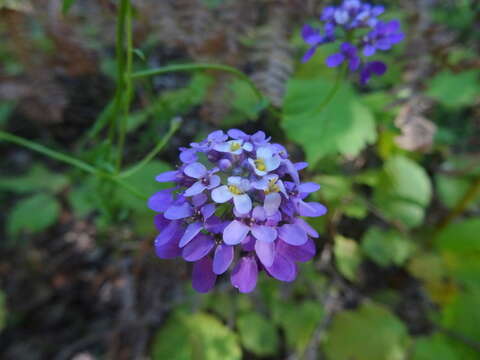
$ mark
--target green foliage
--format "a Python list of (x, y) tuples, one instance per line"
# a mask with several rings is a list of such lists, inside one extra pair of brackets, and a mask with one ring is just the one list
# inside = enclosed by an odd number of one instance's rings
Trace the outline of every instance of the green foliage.
[(455, 360), (459, 359), (458, 355), (455, 350), (447, 341), (444, 337), (438, 334), (427, 337), (418, 337), (415, 341), (412, 360)]
[(27, 174), (16, 176), (0, 177), (0, 190), (11, 191), (17, 193), (26, 193), (45, 190), (52, 192), (57, 192), (63, 189), (68, 183), (67, 177), (61, 174), (51, 172), (46, 168), (40, 164), (36, 164), (29, 170)]
[(237, 337), (232, 331), (213, 316), (203, 313), (188, 314), (182, 313), (175, 313), (168, 321), (156, 334), (153, 342), (152, 355), (153, 360), (173, 359), (178, 360), (232, 360), (241, 359), (241, 349), (238, 343)]
[(327, 358), (331, 360), (401, 360), (407, 358), (407, 347), (409, 340), (407, 330), (403, 324), (399, 319), (384, 308), (375, 304), (371, 303), (362, 305), (360, 308), (354, 311), (344, 311), (335, 315), (325, 346)]
[(413, 245), (406, 236), (395, 230), (384, 231), (372, 225), (364, 235), (362, 239), (362, 249), (366, 256), (379, 265), (385, 267), (393, 265), (400, 266), (406, 261), (413, 251)]
[(240, 315), (237, 320), (237, 326), (242, 344), (246, 349), (259, 356), (266, 356), (273, 355), (278, 351), (279, 340), (277, 330), (273, 323), (268, 321), (265, 317), (260, 314), (253, 312)]
[(338, 269), (342, 275), (346, 278), (351, 281), (355, 281), (357, 274), (357, 270), (362, 260), (362, 258), (358, 244), (354, 240), (338, 235), (335, 238), (334, 253), (335, 259)]
[(471, 105), (480, 92), (480, 80), (479, 78), (480, 72), (476, 70), (469, 71), (466, 71), (456, 74), (446, 71), (441, 72), (431, 79), (427, 93), (430, 96), (438, 101), (442, 104), (449, 107), (458, 107)]
[(419, 165), (413, 161), (403, 156), (395, 156), (388, 159), (385, 163), (378, 184), (375, 188), (374, 197), (375, 204), (385, 217), (394, 221), (399, 221), (404, 225), (408, 227), (414, 227), (420, 225), (423, 220), (426, 206), (429, 204), (432, 195), (431, 182), (425, 170)]
[(62, 12), (64, 15), (67, 14), (71, 7), (75, 2), (77, 0), (63, 0), (62, 5)]
[(307, 160), (313, 164), (326, 155), (339, 153), (344, 155), (355, 156), (368, 144), (373, 143), (376, 139), (375, 121), (371, 112), (359, 99), (348, 84), (343, 83), (337, 94), (320, 110), (315, 111), (332, 90), (335, 85), (324, 78), (315, 77), (310, 79), (294, 78), (288, 82), (284, 105), (283, 116), (281, 124), (290, 139), (300, 144), (306, 152)]
[(0, 334), (6, 325), (7, 310), (6, 307), (6, 297), (3, 291), (1, 289), (0, 292)]
[(60, 206), (57, 200), (51, 195), (41, 193), (21, 200), (15, 205), (8, 217), (7, 226), (7, 232), (11, 235), (16, 235), (23, 231), (32, 232), (38, 232), (47, 228), (57, 220), (60, 210)]

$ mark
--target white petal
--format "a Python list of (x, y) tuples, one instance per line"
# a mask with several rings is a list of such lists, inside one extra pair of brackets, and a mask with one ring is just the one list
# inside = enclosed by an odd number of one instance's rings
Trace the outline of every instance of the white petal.
[(252, 208), (252, 202), (250, 198), (247, 194), (243, 194), (241, 195), (235, 195), (233, 196), (235, 208), (240, 214), (245, 214), (249, 212)]
[(221, 152), (230, 152), (230, 144), (228, 142), (224, 142), (224, 143), (215, 144), (213, 148), (215, 150)]
[(213, 200), (217, 203), (223, 203), (229, 201), (233, 196), (226, 185), (224, 185), (212, 190), (211, 196)]
[(247, 142), (242, 145), (244, 146), (242, 146), (245, 151), (252, 151), (253, 149), (253, 145), (251, 143)]
[(257, 158), (267, 159), (272, 157), (273, 154), (271, 149), (268, 147), (259, 147), (256, 152)]
[(240, 186), (242, 179), (241, 177), (237, 176), (232, 176), (227, 179), (229, 185), (231, 185)]
[(265, 158), (265, 164), (267, 171), (272, 171), (278, 168), (280, 164), (281, 161), (279, 157), (277, 156), (273, 156), (269, 158)]
[(202, 164), (197, 162), (189, 164), (185, 167), (184, 172), (187, 176), (198, 179), (202, 178), (207, 172), (207, 171), (206, 167)]
[(199, 194), (205, 190), (205, 185), (203, 185), (201, 181), (196, 181), (192, 186), (185, 190), (185, 191), (184, 195), (188, 197), (193, 196)]
[(264, 204), (264, 208), (267, 215), (268, 216), (270, 216), (274, 214), (278, 209), (281, 203), (281, 195), (278, 193), (270, 193), (265, 196)]

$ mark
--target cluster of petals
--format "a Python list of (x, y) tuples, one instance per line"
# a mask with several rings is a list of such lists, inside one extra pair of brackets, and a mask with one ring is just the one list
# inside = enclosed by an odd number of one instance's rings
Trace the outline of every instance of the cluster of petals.
[(379, 5), (375, 6), (358, 0), (344, 0), (340, 6), (325, 7), (320, 18), (323, 24), (323, 31), (308, 25), (304, 26), (302, 32), (303, 39), (310, 47), (303, 57), (303, 62), (307, 61), (312, 57), (319, 46), (328, 43), (334, 42), (338, 39), (342, 39), (339, 51), (327, 57), (326, 64), (330, 67), (337, 67), (346, 62), (351, 72), (358, 72), (362, 86), (366, 84), (373, 75), (383, 75), (387, 69), (386, 64), (380, 61), (372, 61), (368, 59), (377, 52), (390, 50), (392, 46), (402, 41), (404, 37), (398, 20), (393, 20), (386, 22), (382, 21), (377, 18), (385, 12), (384, 7)]
[(173, 187), (156, 192), (148, 201), (148, 207), (156, 212), (155, 223), (159, 233), (155, 240), (156, 255), (163, 259), (180, 257), (189, 262), (193, 262), (192, 283), (194, 289), (200, 292), (209, 292), (214, 286), (218, 276), (230, 271), (230, 283), (241, 292), (246, 293), (255, 290), (259, 273), (263, 271), (270, 276), (284, 282), (294, 281), (298, 272), (297, 263), (308, 261), (316, 254), (314, 239), (320, 235), (302, 218), (322, 216), (327, 210), (321, 203), (305, 201), (309, 194), (318, 190), (320, 186), (312, 182), (301, 183), (299, 172), (309, 164), (292, 162), (283, 145), (272, 143), (262, 130), (250, 135), (233, 128), (225, 133), (220, 130), (212, 132), (205, 140), (180, 149), (181, 164), (177, 169), (160, 174), (155, 179), (161, 183), (171, 183)]

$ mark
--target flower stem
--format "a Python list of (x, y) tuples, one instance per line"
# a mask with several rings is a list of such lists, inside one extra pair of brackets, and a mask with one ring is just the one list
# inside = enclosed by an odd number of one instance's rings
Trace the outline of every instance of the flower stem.
[(341, 87), (342, 81), (343, 78), (346, 72), (347, 67), (346, 67), (344, 63), (342, 66), (337, 73), (337, 74), (334, 85), (330, 91), (323, 100), (317, 107), (315, 107), (312, 113), (315, 114), (320, 113), (333, 99)]
[(226, 72), (230, 73), (234, 75), (248, 84), (254, 92), (257, 97), (261, 100), (265, 100), (265, 98), (261, 92), (250, 78), (242, 72), (235, 68), (225, 65), (219, 64), (199, 63), (197, 64), (184, 64), (170, 65), (160, 68), (145, 70), (133, 73), (131, 76), (133, 79), (152, 76), (159, 75), (171, 72), (188, 71), (210, 70), (214, 70)]
[(122, 172), (117, 176), (120, 178), (125, 178), (130, 176), (141, 169), (153, 159), (164, 147), (168, 142), (175, 132), (177, 131), (181, 124), (181, 120), (177, 118), (172, 120), (170, 126), (169, 130), (151, 152), (150, 152), (139, 162), (130, 168)]

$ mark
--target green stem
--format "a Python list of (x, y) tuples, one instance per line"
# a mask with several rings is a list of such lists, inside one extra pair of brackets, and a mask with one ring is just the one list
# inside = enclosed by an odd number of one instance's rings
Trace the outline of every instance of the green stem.
[[(121, 166), (125, 141), (128, 117), (132, 95), (132, 81), (131, 76), (132, 72), (133, 50), (132, 27), (132, 12), (130, 0), (122, 0), (123, 11), (121, 15), (124, 19), (125, 26), (122, 32), (122, 34), (126, 35), (126, 49), (121, 55), (122, 59), (125, 56), (124, 71), (118, 74), (120, 82), (122, 80), (122, 90), (124, 87), (124, 94), (120, 93), (119, 98), (121, 102), (123, 113), (120, 118), (120, 122), (118, 128), (119, 137), (118, 142), (117, 157), (116, 166), (117, 172), (120, 170)], [(122, 43), (122, 50), (124, 46)]]
[(139, 198), (143, 199), (147, 199), (148, 197), (137, 190), (127, 183), (126, 183), (115, 175), (103, 172), (97, 169), (93, 166), (78, 159), (46, 147), (40, 144), (6, 132), (0, 131), (0, 139), (24, 147), (52, 158), (59, 161), (70, 165), (86, 172), (109, 180), (116, 183)]
[(130, 176), (141, 169), (151, 161), (164, 147), (168, 142), (174, 133), (177, 131), (181, 124), (181, 121), (178, 119), (174, 119), (171, 123), (169, 130), (151, 152), (150, 152), (139, 162), (135, 165), (128, 169), (122, 172), (117, 176), (120, 178), (125, 178)]
[(341, 87), (343, 77), (344, 77), (347, 68), (344, 63), (340, 69), (339, 70), (334, 85), (330, 91), (320, 104), (316, 107), (314, 109), (312, 112), (314, 114), (321, 112), (333, 99)]
[(249, 77), (242, 72), (235, 68), (225, 65), (217, 64), (199, 63), (197, 64), (187, 64), (169, 65), (161, 68), (145, 70), (133, 73), (132, 76), (133, 79), (152, 76), (159, 75), (172, 72), (187, 71), (212, 70), (227, 72), (232, 74), (236, 76), (240, 79), (244, 81), (249, 85), (256, 95), (260, 100), (264, 100), (264, 97), (260, 91)]
[(448, 215), (438, 224), (436, 230), (437, 232), (441, 230), (450, 224), (453, 220), (459, 216), (467, 209), (471, 202), (475, 200), (480, 193), (480, 177), (477, 177), (473, 182), (462, 198), (458, 202)]

